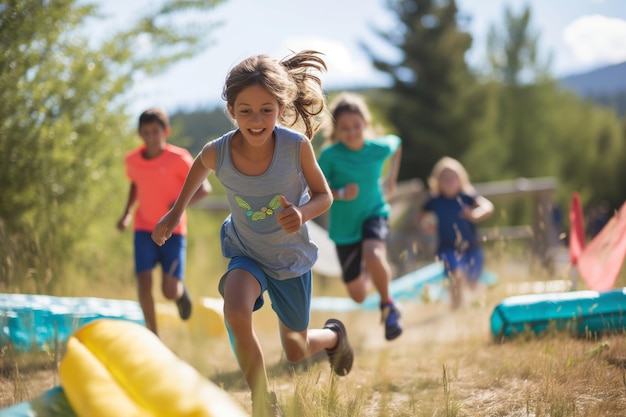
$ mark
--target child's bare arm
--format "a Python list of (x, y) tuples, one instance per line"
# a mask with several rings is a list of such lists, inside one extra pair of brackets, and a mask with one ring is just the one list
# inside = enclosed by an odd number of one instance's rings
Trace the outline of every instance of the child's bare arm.
[(301, 152), (301, 164), (304, 176), (309, 188), (311, 198), (305, 205), (298, 207), (289, 202), (283, 202), (283, 210), (276, 216), (279, 223), (284, 230), (290, 233), (298, 231), (303, 224), (325, 212), (331, 206), (333, 199), (332, 194), (327, 182), (317, 162), (312, 146), (308, 140), (302, 143)]
[(417, 222), (419, 227), (425, 234), (432, 235), (436, 234), (436, 225), (437, 221), (435, 213), (431, 211), (422, 210), (418, 215)]
[(301, 164), (304, 176), (309, 188), (311, 195), (311, 200), (301, 207), (305, 222), (314, 218), (322, 214), (329, 209), (333, 201), (332, 193), (324, 175), (317, 162), (313, 148), (310, 142), (306, 140), (301, 147)]
[(494, 209), (493, 202), (482, 196), (478, 196), (474, 199), (476, 203), (474, 207), (469, 210), (466, 217), (467, 217), (474, 222), (478, 222), (488, 218), (493, 214)]
[(176, 201), (172, 207), (161, 219), (155, 227), (152, 233), (152, 239), (159, 245), (163, 245), (170, 236), (178, 224), (183, 213), (200, 187), (207, 181), (207, 178), (211, 171), (211, 168), (207, 167), (203, 161), (203, 155), (208, 150), (206, 145), (202, 152), (195, 159), (187, 175), (187, 177)]
[(385, 181), (385, 198), (390, 199), (393, 195), (397, 185), (397, 181), (402, 153), (402, 148), (400, 145), (392, 157), (391, 162), (389, 169), (389, 172)]
[(130, 186), (127, 202), (124, 213), (119, 220), (117, 224), (117, 228), (122, 231), (126, 229), (129, 225), (131, 221), (131, 214), (132, 208), (135, 204), (137, 200), (137, 191), (135, 183), (131, 183)]
[(189, 205), (192, 205), (198, 201), (202, 199), (208, 195), (212, 192), (212, 188), (208, 180), (205, 179), (205, 180), (200, 186), (193, 196), (192, 197), (189, 202)]

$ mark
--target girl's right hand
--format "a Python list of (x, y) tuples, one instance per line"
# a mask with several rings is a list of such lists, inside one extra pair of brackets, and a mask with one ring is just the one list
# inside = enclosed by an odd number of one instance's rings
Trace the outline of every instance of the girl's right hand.
[(435, 214), (431, 212), (422, 212), (419, 218), (418, 222), (421, 229), (425, 234), (434, 236), (437, 230), (437, 218)]
[(352, 200), (356, 199), (359, 193), (359, 187), (357, 183), (349, 183), (344, 186), (345, 192), (343, 200)]
[(126, 213), (118, 222), (117, 225), (118, 230), (123, 231), (130, 225), (132, 217), (130, 213)]
[(176, 227), (178, 225), (179, 219), (175, 219), (173, 214), (171, 210), (161, 218), (153, 230), (151, 236), (152, 240), (161, 247), (172, 234), (172, 232)]

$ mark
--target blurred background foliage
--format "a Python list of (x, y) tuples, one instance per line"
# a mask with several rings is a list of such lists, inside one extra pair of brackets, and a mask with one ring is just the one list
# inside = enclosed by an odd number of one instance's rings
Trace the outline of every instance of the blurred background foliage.
[(213, 3), (206, 1), (167, 1), (158, 11), (138, 17), (134, 28), (109, 34), (97, 46), (90, 42), (89, 21), (98, 18), (98, 10), (95, 6), (72, 0), (12, 0), (0, 5), (0, 178), (3, 188), (0, 208), (0, 283), (10, 288), (28, 284), (30, 291), (47, 291), (69, 266), (81, 269), (89, 276), (119, 274), (117, 266), (108, 259), (119, 242), (112, 238), (116, 216), (120, 215), (120, 201), (128, 187), (124, 176), (123, 157), (127, 150), (138, 144), (123, 98), (136, 77), (158, 73), (177, 61), (193, 55), (208, 42), (207, 28), (171, 25), (178, 13), (209, 11)]
[[(128, 187), (123, 165), (124, 154), (137, 144), (134, 121), (137, 116), (128, 114), (125, 94), (137, 76), (150, 76), (210, 45), (211, 40), (211, 28), (173, 24), (180, 13), (209, 13), (216, 1), (167, 1), (156, 13), (139, 16), (133, 29), (112, 33), (97, 46), (88, 40), (88, 21), (98, 18), (98, 8), (83, 2), (64, 0), (51, 1), (21, 0), (0, 4), (0, 181), (4, 186), (0, 206), (0, 291), (46, 292), (73, 291), (67, 280), (80, 275), (97, 282), (123, 282), (132, 278), (131, 235), (118, 233), (114, 225), (122, 210)], [(380, 38), (402, 53), (398, 63), (381, 60), (364, 44), (374, 66), (391, 77), (391, 88), (363, 90), (378, 124), (402, 137), (404, 150), (400, 179), (427, 178), (435, 161), (447, 154), (463, 161), (474, 182), (552, 176), (559, 181), (556, 204), (566, 210), (572, 191), (579, 191), (585, 208), (605, 204), (616, 210), (626, 198), (626, 121), (621, 98), (592, 101), (562, 87), (550, 74), (550, 58), (537, 55), (539, 38), (532, 26), (532, 12), (528, 7), (517, 15), (507, 8), (499, 26), (493, 26), (488, 37), (488, 70), (470, 69), (464, 57), (472, 43), (472, 36), (463, 30), (456, 1), (412, 0), (389, 0), (387, 5), (399, 18), (393, 32), (378, 32)], [(208, 140), (218, 137), (233, 126), (221, 107), (172, 113), (172, 141), (196, 154)], [(190, 231), (190, 246), (207, 233), (194, 227)], [(211, 256), (220, 257), (219, 248), (214, 247)], [(509, 215), (506, 220), (514, 224), (518, 220)], [(316, 136), (314, 142), (317, 148), (322, 140)], [(221, 192), (211, 177), (217, 195)]]

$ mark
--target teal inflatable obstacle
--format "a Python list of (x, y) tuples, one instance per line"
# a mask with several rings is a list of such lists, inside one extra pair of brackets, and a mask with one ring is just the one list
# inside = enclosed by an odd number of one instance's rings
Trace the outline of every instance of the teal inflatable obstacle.
[[(426, 295), (429, 300), (436, 301), (445, 300), (447, 296), (447, 291), (445, 287), (445, 271), (442, 262), (434, 262), (391, 281), (389, 291), (395, 301), (400, 302), (405, 301), (418, 302), (424, 299)], [(358, 309), (371, 310), (379, 310), (380, 295), (376, 292), (369, 295), (360, 305), (348, 297), (316, 297), (312, 299), (311, 310), (316, 311), (349, 311)], [(483, 271), (479, 281), (488, 285), (494, 285), (497, 280), (496, 275), (490, 272)]]
[(16, 350), (25, 351), (35, 349), (43, 350), (53, 349), (60, 344), (65, 343), (72, 333), (81, 326), (95, 319), (104, 318), (122, 319), (144, 324), (143, 312), (136, 301), (81, 297), (57, 297), (44, 295), (4, 294), (0, 293), (0, 347), (11, 344)]
[(588, 333), (600, 333), (610, 331), (621, 331), (626, 329), (626, 288), (605, 292), (589, 291), (579, 291), (526, 295), (508, 297), (495, 307), (491, 317), (491, 329), (494, 336), (499, 339), (506, 337), (511, 337), (529, 331), (538, 334), (552, 327), (569, 331), (578, 335), (584, 335)]
[(0, 417), (77, 417), (71, 406), (62, 388), (59, 386), (46, 391), (41, 395), (29, 401), (25, 401), (10, 407), (0, 410)]

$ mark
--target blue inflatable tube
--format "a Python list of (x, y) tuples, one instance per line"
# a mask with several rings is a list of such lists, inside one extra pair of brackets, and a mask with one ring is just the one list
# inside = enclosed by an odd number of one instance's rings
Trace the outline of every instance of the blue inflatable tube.
[(61, 344), (65, 343), (71, 334), (78, 328), (91, 321), (102, 318), (122, 319), (144, 324), (143, 313), (138, 303), (134, 301), (83, 297), (58, 297), (43, 295), (11, 294), (0, 293), (0, 346), (11, 345), (18, 351), (39, 350), (52, 350)]
[[(407, 301), (412, 302), (420, 302), (426, 289), (430, 300), (436, 301), (445, 300), (448, 295), (444, 284), (446, 280), (445, 271), (442, 262), (434, 262), (391, 281), (389, 287), (391, 297), (397, 302)], [(316, 297), (311, 300), (311, 311), (333, 311), (346, 312), (360, 309), (367, 310), (378, 310), (380, 303), (380, 295), (376, 292), (372, 292), (360, 305), (347, 297)], [(494, 285), (497, 280), (496, 275), (487, 271), (483, 271), (479, 281), (487, 285)]]
[(25, 401), (10, 407), (0, 410), (0, 417), (77, 417), (68, 400), (62, 388), (59, 385), (45, 392), (41, 395), (29, 401)]
[(626, 327), (626, 288), (605, 292), (589, 291), (578, 291), (515, 296), (504, 299), (500, 304), (496, 306), (491, 316), (491, 329), (494, 337), (500, 339), (515, 336), (525, 332), (531, 331), (536, 334), (542, 333), (549, 328), (567, 330), (577, 335), (584, 335), (590, 333), (600, 333), (612, 331), (623, 331)]

